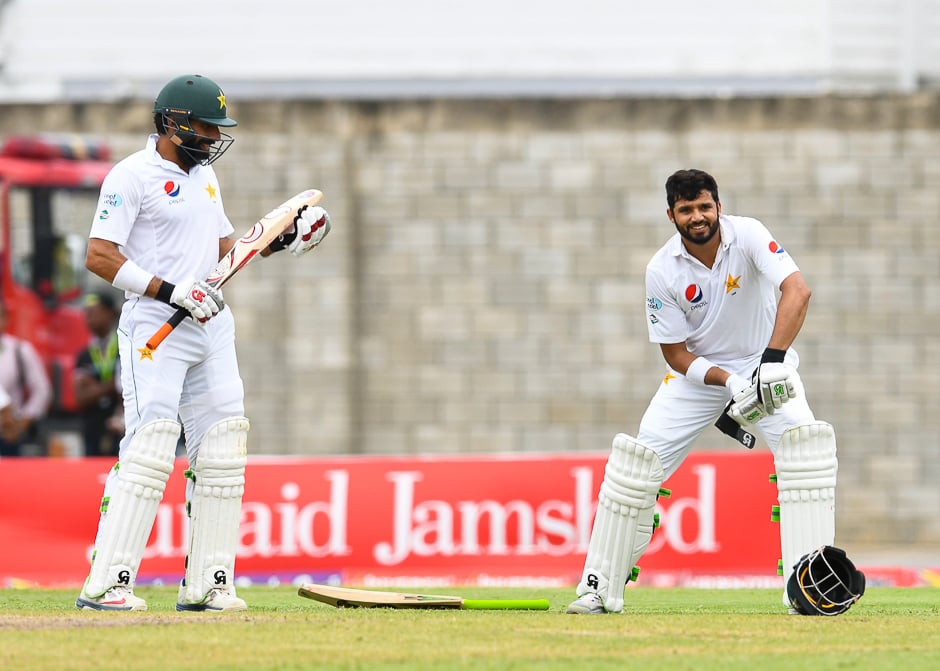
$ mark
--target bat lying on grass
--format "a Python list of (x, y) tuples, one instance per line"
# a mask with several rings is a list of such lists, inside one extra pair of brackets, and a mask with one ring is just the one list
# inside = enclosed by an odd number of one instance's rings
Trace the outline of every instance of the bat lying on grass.
[[(232, 248), (221, 260), (205, 280), (211, 287), (221, 287), (233, 276), (290, 227), (298, 209), (305, 205), (314, 206), (322, 197), (322, 193), (315, 189), (308, 189), (297, 194), (266, 214), (251, 229), (238, 239)], [(146, 343), (146, 354), (151, 354), (162, 342), (189, 314), (184, 308), (179, 308), (171, 317)]]
[(501, 600), (465, 599), (456, 596), (428, 595), (355, 589), (315, 584), (302, 584), (298, 591), (299, 595), (339, 608), (348, 607), (414, 609), (459, 609), (482, 610), (548, 610), (550, 606), (548, 599), (521, 599)]

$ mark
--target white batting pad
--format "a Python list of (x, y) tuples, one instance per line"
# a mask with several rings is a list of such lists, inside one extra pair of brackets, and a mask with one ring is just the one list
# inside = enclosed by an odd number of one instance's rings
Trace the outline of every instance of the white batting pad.
[(181, 600), (191, 603), (200, 603), (212, 587), (233, 587), (234, 570), (247, 458), (247, 440), (249, 421), (244, 417), (230, 417), (211, 426), (201, 444), (192, 471), (193, 483), (190, 501), (190, 545)]
[(825, 422), (819, 421), (789, 428), (782, 436), (775, 457), (780, 517), (781, 547), (785, 585), (795, 564), (806, 554), (821, 546), (834, 544), (835, 528), (835, 492), (838, 463), (836, 455), (836, 442), (833, 427)]
[(181, 426), (173, 420), (162, 419), (150, 422), (139, 428), (128, 445), (113, 478), (108, 481), (106, 505), (102, 505), (102, 514), (91, 571), (84, 588), (86, 596), (97, 597), (116, 585), (134, 586), (138, 569), (174, 462), (177, 442)]
[(612, 451), (607, 463), (598, 499), (598, 506), (581, 580), (577, 588), (579, 595), (595, 591), (604, 601), (608, 612), (621, 612), (623, 608), (623, 594), (629, 576), (635, 563), (648, 545), (653, 529), (653, 517), (656, 498), (664, 479), (664, 470), (657, 454), (631, 437), (624, 434), (617, 434), (613, 440)]

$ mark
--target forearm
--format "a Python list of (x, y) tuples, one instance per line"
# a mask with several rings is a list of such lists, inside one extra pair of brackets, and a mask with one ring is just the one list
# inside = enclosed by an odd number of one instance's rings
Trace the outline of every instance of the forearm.
[(806, 304), (796, 305), (791, 302), (784, 303), (781, 299), (778, 309), (777, 316), (768, 347), (781, 350), (787, 350), (795, 340), (804, 322), (808, 307)]
[(811, 292), (802, 279), (801, 275), (797, 272), (787, 278), (781, 285), (781, 297), (778, 304), (776, 319), (770, 340), (767, 346), (771, 348), (785, 351), (793, 344), (803, 325), (808, 309)]
[(86, 258), (86, 269), (107, 281), (117, 288), (152, 298), (161, 298), (161, 286), (165, 298), (172, 293), (173, 285), (167, 283), (161, 278), (138, 266), (121, 253), (116, 243), (92, 237), (89, 242)]
[(680, 343), (660, 345), (667, 364), (675, 371), (688, 377), (692, 380), (708, 386), (724, 386), (730, 376), (729, 372), (711, 363), (707, 358), (691, 353), (684, 342)]

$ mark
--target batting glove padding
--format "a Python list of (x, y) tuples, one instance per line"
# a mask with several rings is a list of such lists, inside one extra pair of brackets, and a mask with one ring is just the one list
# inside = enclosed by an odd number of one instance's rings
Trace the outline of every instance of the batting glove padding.
[(271, 251), (279, 251), (286, 248), (295, 256), (300, 256), (317, 247), (331, 230), (331, 221), (328, 213), (322, 207), (316, 206), (312, 207), (305, 205), (299, 209), (293, 226), (270, 245)]
[(759, 386), (756, 382), (751, 384), (733, 396), (732, 401), (726, 411), (729, 416), (742, 427), (749, 427), (772, 413), (767, 411), (759, 396)]
[(204, 281), (197, 281), (190, 278), (176, 285), (170, 298), (170, 302), (188, 311), (195, 321), (204, 323), (216, 315), (223, 309), (225, 304), (221, 291), (212, 287)]
[(757, 396), (767, 414), (772, 414), (784, 404), (796, 396), (795, 386), (792, 380), (793, 368), (785, 363), (767, 362), (759, 365), (754, 375), (754, 380), (757, 384)]

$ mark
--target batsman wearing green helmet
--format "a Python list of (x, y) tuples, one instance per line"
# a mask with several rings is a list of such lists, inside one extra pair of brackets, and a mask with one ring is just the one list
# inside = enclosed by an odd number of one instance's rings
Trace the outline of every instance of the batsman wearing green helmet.
[[(207, 165), (219, 159), (235, 140), (217, 129), (221, 127), (235, 127), (237, 122), (227, 116), (227, 103), (225, 95), (219, 86), (211, 80), (200, 75), (183, 75), (168, 82), (155, 99), (153, 113), (157, 133), (165, 136), (174, 146), (178, 160), (189, 168), (201, 163)], [(215, 129), (206, 129), (207, 124)]]
[[(172, 469), (182, 428), (189, 468), (186, 472), (189, 544), (176, 608), (182, 611), (242, 611), (248, 607), (235, 591), (234, 568), (246, 467), (249, 423), (244, 410), (244, 391), (235, 351), (234, 318), (220, 290), (203, 281), (234, 246), (233, 227), (224, 210), (221, 187), (212, 165), (234, 142), (222, 129), (237, 125), (228, 115), (228, 100), (220, 86), (207, 77), (192, 73), (171, 79), (157, 95), (152, 110), (155, 133), (149, 136), (145, 147), (116, 164), (104, 181), (91, 228), (85, 267), (126, 293), (117, 330), (126, 431), (120, 445), (118, 462), (106, 478), (90, 572), (75, 605), (81, 609), (112, 611), (147, 610), (146, 601), (133, 593), (137, 574)], [(330, 230), (330, 218), (323, 208), (306, 206), (297, 211), (291, 230), (260, 253), (264, 255), (287, 248), (296, 257), (316, 247)], [(190, 314), (157, 352), (146, 346), (147, 341), (180, 307)]]

